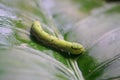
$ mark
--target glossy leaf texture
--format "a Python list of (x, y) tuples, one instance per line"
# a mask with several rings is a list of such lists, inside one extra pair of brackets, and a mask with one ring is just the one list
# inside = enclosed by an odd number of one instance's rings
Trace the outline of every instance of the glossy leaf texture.
[[(119, 80), (120, 78), (120, 6), (120, 2), (107, 2), (103, 0), (0, 0), (0, 80)], [(60, 53), (46, 47), (40, 44), (36, 41), (31, 38), (30, 29), (32, 24), (34, 20), (38, 20), (41, 22), (42, 26), (46, 32), (59, 38), (80, 43), (84, 45), (86, 49), (85, 54), (78, 56), (74, 58), (64, 56)]]

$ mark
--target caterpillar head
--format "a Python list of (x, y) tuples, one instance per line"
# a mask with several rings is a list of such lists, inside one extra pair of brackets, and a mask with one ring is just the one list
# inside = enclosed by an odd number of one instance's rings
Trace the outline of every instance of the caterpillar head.
[(84, 52), (85, 50), (82, 45), (81, 45), (77, 43), (72, 43), (71, 50), (72, 53), (75, 54), (79, 54)]

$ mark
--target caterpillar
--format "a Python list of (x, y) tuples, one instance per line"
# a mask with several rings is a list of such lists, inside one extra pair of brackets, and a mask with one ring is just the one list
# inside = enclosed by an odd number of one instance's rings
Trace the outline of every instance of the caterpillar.
[(34, 21), (31, 28), (31, 34), (40, 42), (46, 46), (48, 46), (54, 49), (67, 53), (76, 54), (76, 55), (79, 54), (83, 53), (85, 50), (83, 46), (81, 44), (73, 42), (66, 41), (58, 38), (49, 34), (43, 30), (39, 21)]

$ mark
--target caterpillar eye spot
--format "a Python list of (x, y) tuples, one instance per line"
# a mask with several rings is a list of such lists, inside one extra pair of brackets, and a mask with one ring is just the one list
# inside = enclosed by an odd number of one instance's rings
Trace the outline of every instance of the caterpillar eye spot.
[(79, 50), (80, 48), (72, 46), (70, 47), (75, 50)]

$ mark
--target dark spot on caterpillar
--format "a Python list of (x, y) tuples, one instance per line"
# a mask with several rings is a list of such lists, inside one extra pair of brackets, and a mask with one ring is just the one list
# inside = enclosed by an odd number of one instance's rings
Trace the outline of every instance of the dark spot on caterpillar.
[(49, 40), (52, 42), (55, 40), (53, 39)]
[(71, 46), (71, 48), (75, 50), (79, 50), (81, 48)]

